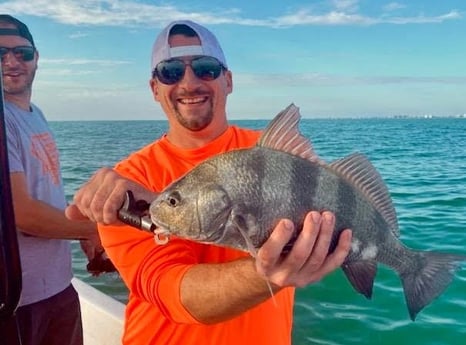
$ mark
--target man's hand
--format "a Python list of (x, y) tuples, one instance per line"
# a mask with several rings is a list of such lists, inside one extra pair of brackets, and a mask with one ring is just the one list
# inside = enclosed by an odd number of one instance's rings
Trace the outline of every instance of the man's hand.
[(126, 191), (131, 190), (137, 200), (145, 200), (149, 202), (156, 198), (156, 194), (145, 189), (140, 185), (130, 180), (123, 177), (112, 169), (108, 168), (101, 168), (92, 176), (90, 180), (81, 187), (76, 193), (73, 199), (74, 203), (68, 206), (64, 212), (69, 219), (76, 220), (88, 219), (95, 222), (106, 224), (114, 224), (119, 222), (117, 216), (118, 211), (121, 207), (125, 199), (125, 195)]
[(303, 287), (320, 280), (326, 275), (342, 265), (351, 248), (351, 232), (348, 228), (341, 233), (337, 246), (333, 252), (328, 254), (335, 224), (335, 218), (332, 212), (312, 212), (307, 213), (302, 230), (289, 253), (285, 255), (281, 254), (285, 246), (292, 237), (294, 230), (294, 225), (290, 220), (284, 219), (275, 228), (270, 237), (258, 251), (256, 259), (256, 268), (259, 274), (271, 283), (280, 288), (288, 286)]
[[(80, 240), (80, 245), (82, 250), (86, 256), (89, 262), (90, 261), (92, 260), (96, 257), (102, 254), (104, 251), (100, 238), (96, 228), (95, 233), (95, 235), (94, 235), (90, 238)], [(95, 224), (91, 223), (92, 224), (96, 227)]]

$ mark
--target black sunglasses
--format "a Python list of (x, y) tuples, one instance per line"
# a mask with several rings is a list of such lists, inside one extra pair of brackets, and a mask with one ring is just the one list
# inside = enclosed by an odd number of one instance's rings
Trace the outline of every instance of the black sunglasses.
[(18, 46), (14, 47), (0, 47), (0, 58), (3, 59), (6, 54), (11, 51), (17, 59), (21, 59), (23, 61), (30, 61), (34, 59), (34, 56), (35, 48), (31, 46)]
[(162, 84), (172, 85), (182, 80), (187, 66), (190, 65), (196, 77), (204, 81), (212, 81), (219, 77), (221, 72), (225, 67), (215, 58), (207, 56), (202, 56), (193, 59), (189, 62), (186, 62), (180, 59), (171, 59), (160, 62), (155, 68), (153, 72), (153, 78), (157, 77), (157, 78)]

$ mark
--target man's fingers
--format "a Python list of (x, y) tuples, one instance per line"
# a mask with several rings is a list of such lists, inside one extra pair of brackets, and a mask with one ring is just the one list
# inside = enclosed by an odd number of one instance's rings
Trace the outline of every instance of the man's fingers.
[(328, 256), (324, 264), (321, 269), (324, 275), (334, 270), (342, 265), (348, 254), (351, 248), (352, 232), (350, 229), (345, 229), (340, 235), (337, 246), (333, 252)]
[(288, 220), (282, 220), (273, 231), (270, 237), (258, 251), (256, 263), (257, 272), (279, 287), (290, 286), (302, 287), (321, 280), (324, 276), (342, 265), (351, 248), (351, 231), (347, 229), (340, 234), (335, 250), (329, 254), (329, 250), (334, 236), (335, 218), (332, 212), (325, 212), (321, 213), (313, 211), (307, 214), (302, 228), (290, 252), (285, 256), (281, 253), (294, 234), (294, 227), (292, 222)]
[(321, 216), (319, 212), (312, 211), (307, 214), (304, 221), (303, 228), (298, 237), (293, 245), (292, 249), (287, 255), (283, 262), (284, 267), (288, 266), (290, 268), (290, 272), (293, 271), (298, 272), (308, 261), (310, 256), (313, 251), (319, 236), (321, 220)]
[(278, 224), (268, 239), (259, 250), (257, 254), (256, 261), (256, 266), (259, 273), (265, 276), (267, 276), (281, 258), (281, 254), (286, 243), (292, 238), (294, 231), (294, 226), (292, 222), (287, 219), (282, 219)]
[(333, 236), (335, 223), (335, 218), (333, 214), (329, 212), (323, 212), (321, 216), (320, 228), (317, 228), (318, 234), (316, 242), (313, 248), (312, 253), (309, 258), (307, 264), (310, 268), (315, 270), (321, 266), (327, 257), (331, 241)]
[(82, 214), (78, 207), (74, 204), (70, 204), (72, 205), (68, 205), (65, 210), (65, 215), (68, 219), (73, 220), (79, 221), (80, 220), (88, 220), (88, 218), (87, 216)]

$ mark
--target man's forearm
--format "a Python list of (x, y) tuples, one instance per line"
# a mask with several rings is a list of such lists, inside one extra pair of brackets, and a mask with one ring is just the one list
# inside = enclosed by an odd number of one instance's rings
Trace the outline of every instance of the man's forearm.
[(243, 259), (221, 264), (202, 264), (196, 265), (187, 271), (182, 281), (181, 288), (181, 300), (186, 309), (199, 321), (206, 324), (210, 324), (228, 320), (244, 312), (271, 297), (271, 293), (266, 281), (257, 274), (253, 257)]
[(35, 236), (49, 238), (72, 239), (87, 239), (94, 238), (97, 234), (96, 225), (89, 221), (70, 221), (65, 215), (63, 211), (38, 200), (31, 199), (26, 203), (14, 208), (16, 225), (22, 232)]

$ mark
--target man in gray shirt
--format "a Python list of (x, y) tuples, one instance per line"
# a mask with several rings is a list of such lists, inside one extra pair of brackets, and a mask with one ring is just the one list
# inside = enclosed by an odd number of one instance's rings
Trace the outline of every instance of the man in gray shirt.
[(66, 203), (59, 162), (59, 156), (55, 141), (45, 118), (40, 109), (31, 102), (32, 86), (38, 63), (39, 55), (30, 32), (26, 25), (10, 15), (0, 14), (0, 52), (5, 100), (5, 120), (12, 195), (18, 238), (22, 271), (22, 292), (16, 315), (22, 345), (82, 345), (83, 341), (81, 318), (78, 296), (71, 283), (72, 273), (70, 239), (81, 239), (81, 245), (89, 259), (103, 252), (95, 224), (87, 221), (74, 222), (67, 219), (63, 213)]

